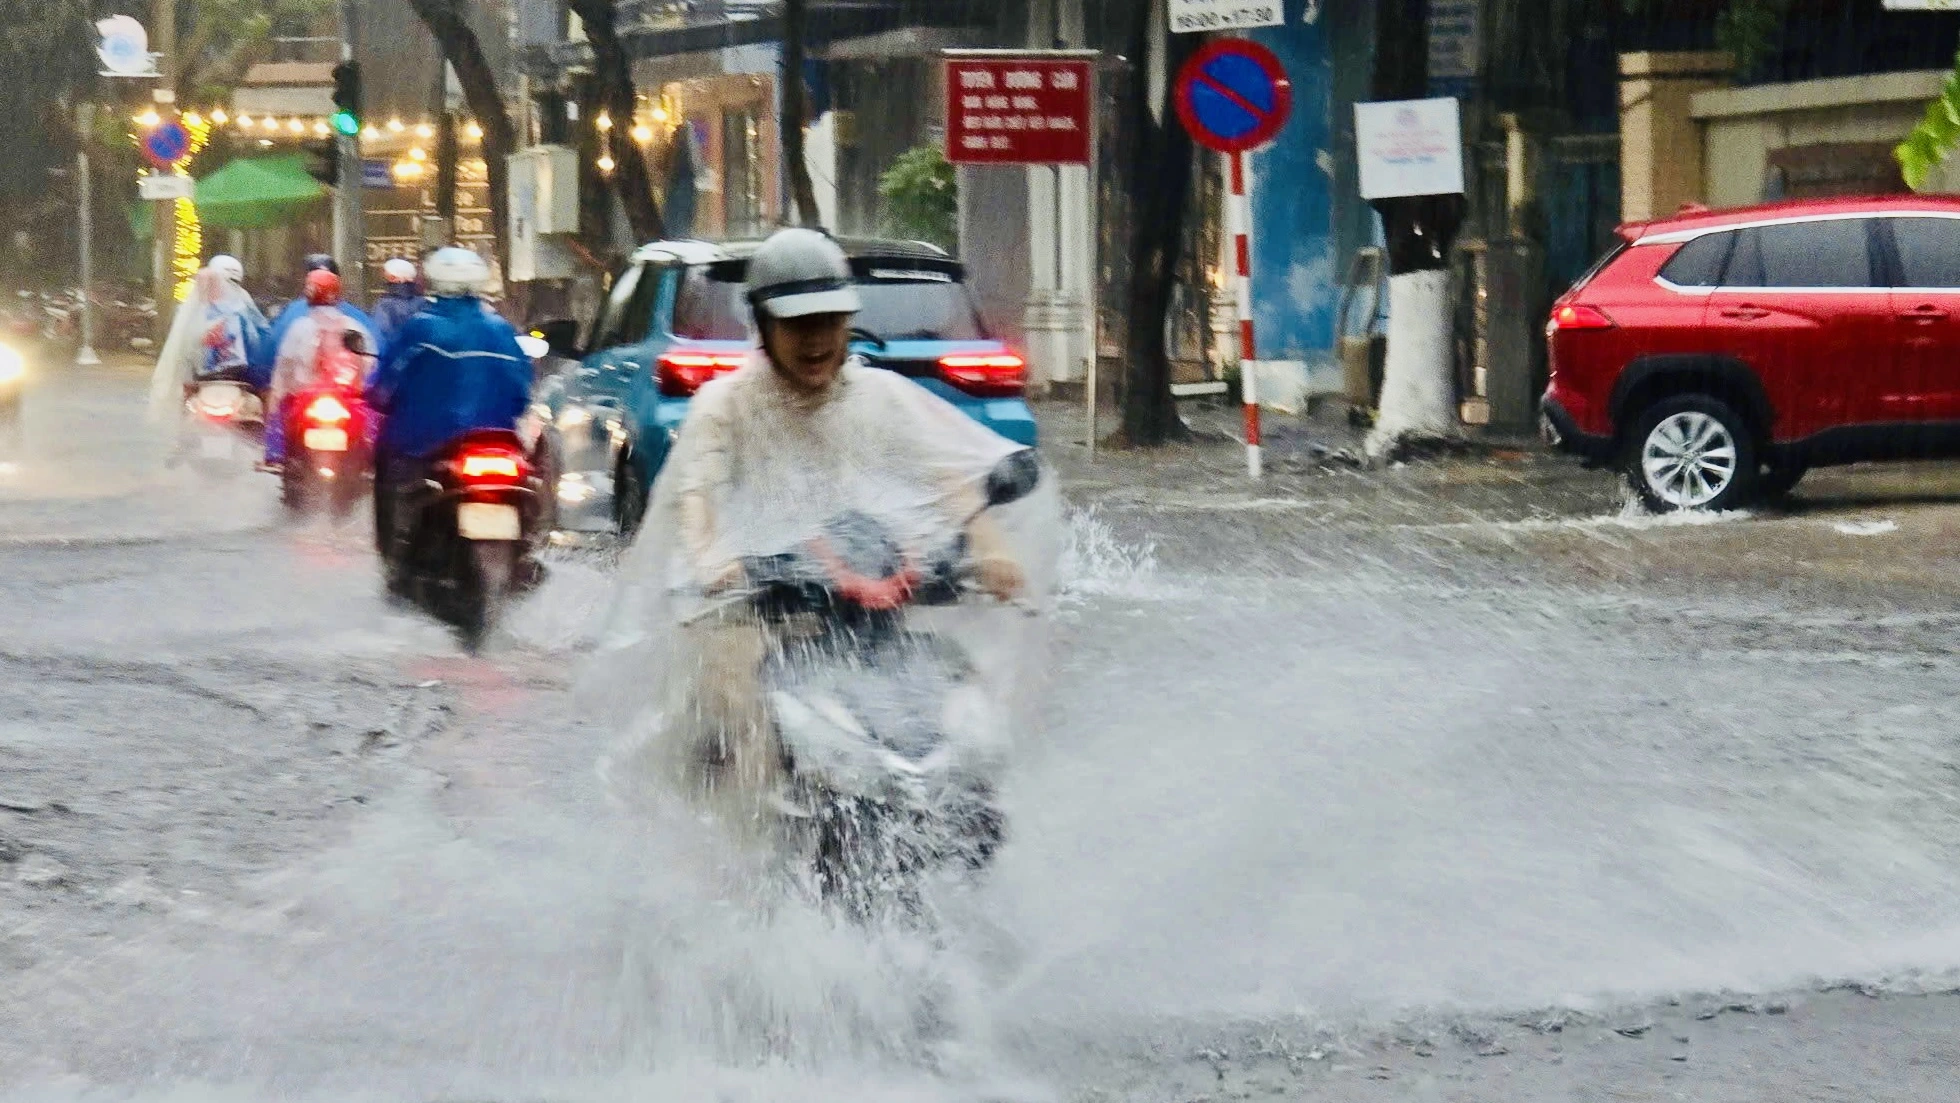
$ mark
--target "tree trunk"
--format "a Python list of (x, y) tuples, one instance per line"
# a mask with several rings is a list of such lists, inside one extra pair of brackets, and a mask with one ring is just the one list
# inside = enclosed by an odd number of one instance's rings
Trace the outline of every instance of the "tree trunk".
[[(1466, 206), (1462, 195), (1386, 198), (1372, 202), (1383, 221), (1390, 280), (1390, 316), (1383, 386), (1378, 420), (1365, 445), (1370, 455), (1383, 456), (1411, 439), (1453, 436), (1460, 431), (1450, 353), (1449, 255)], [(1377, 0), (1376, 51), (1371, 91), (1374, 100), (1418, 99), (1427, 95), (1427, 0)]]
[[(1129, 239), (1131, 276), (1127, 316), (1127, 365), (1122, 379), (1121, 430), (1125, 443), (1134, 447), (1154, 447), (1187, 435), (1171, 390), (1171, 369), (1166, 329), (1193, 182), (1193, 144), (1169, 102), (1159, 105), (1161, 116), (1153, 118), (1148, 64), (1153, 5), (1146, 5), (1132, 27), (1130, 57), (1140, 60), (1131, 72), (1123, 131), (1139, 152), (1132, 175), (1132, 204)], [(1193, 34), (1167, 35), (1165, 95), (1168, 99), (1176, 72), (1198, 48), (1200, 36)]]
[(444, 58), (455, 71), (469, 110), (483, 130), (481, 148), (487, 171), (494, 250), (500, 270), (508, 271), (507, 161), (516, 144), (515, 129), (509, 117), (492, 68), (473, 29), (469, 25), (458, 0), (408, 0), (412, 8), (437, 41)]
[(807, 0), (785, 0), (783, 12), (784, 28), (781, 87), (783, 149), (798, 224), (808, 227), (820, 226), (821, 218), (805, 154), (805, 130), (808, 115), (806, 90), (803, 76), (807, 29)]
[(630, 61), (618, 34), (615, 0), (569, 0), (572, 10), (580, 16), (594, 57), (594, 75), (599, 102), (613, 123), (606, 135), (607, 147), (614, 164), (611, 179), (635, 238), (642, 244), (666, 237), (664, 222), (653, 192), (652, 178), (642, 149), (632, 136), (636, 99)]

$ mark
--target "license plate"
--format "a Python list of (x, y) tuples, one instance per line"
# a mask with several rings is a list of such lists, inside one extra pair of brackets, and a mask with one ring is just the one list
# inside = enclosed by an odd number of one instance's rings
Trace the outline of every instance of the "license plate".
[(516, 506), (490, 503), (466, 503), (459, 504), (457, 519), (459, 535), (465, 539), (476, 540), (514, 541), (521, 538), (521, 525), (519, 511)]
[(201, 439), (200, 446), (201, 455), (205, 458), (216, 459), (229, 459), (232, 455), (232, 447), (233, 443), (229, 437), (208, 436)]
[(322, 452), (344, 452), (348, 450), (348, 439), (346, 430), (337, 428), (307, 428), (303, 434), (303, 444), (308, 450)]

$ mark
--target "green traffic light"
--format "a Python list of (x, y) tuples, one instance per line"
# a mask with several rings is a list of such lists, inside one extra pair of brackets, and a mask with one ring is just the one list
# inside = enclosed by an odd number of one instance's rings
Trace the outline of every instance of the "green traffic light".
[(344, 136), (355, 136), (362, 130), (359, 120), (350, 111), (342, 110), (336, 112), (331, 116), (330, 124), (335, 131)]

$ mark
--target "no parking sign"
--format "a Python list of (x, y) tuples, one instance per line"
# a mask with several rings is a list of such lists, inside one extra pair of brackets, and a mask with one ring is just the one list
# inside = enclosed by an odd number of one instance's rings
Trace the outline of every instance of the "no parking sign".
[(1257, 359), (1252, 307), (1250, 217), (1243, 155), (1270, 142), (1285, 125), (1292, 107), (1292, 86), (1282, 64), (1270, 50), (1247, 39), (1225, 38), (1206, 43), (1178, 73), (1174, 99), (1180, 119), (1198, 144), (1229, 155), (1230, 197), (1226, 205), (1228, 231), (1234, 243), (1245, 434), (1249, 475), (1257, 479), (1262, 473), (1259, 409), (1257, 397)]

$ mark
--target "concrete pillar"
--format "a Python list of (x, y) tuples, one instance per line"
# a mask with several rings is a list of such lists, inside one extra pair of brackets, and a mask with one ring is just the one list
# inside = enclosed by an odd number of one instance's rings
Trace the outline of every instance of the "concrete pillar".
[(1699, 127), (1692, 116), (1690, 100), (1693, 94), (1726, 85), (1734, 67), (1728, 54), (1715, 52), (1640, 52), (1619, 56), (1621, 132), (1622, 218), (1628, 221), (1641, 221), (1673, 213), (1683, 203), (1703, 201), (1703, 148)]
[[(1040, 386), (1082, 381), (1090, 354), (1091, 304), (1094, 298), (1091, 259), (1094, 255), (1088, 168), (1067, 165), (1060, 170), (1041, 166), (1028, 168), (1030, 292), (1024, 315), (1032, 379)], [(1043, 50), (1055, 46), (1057, 39), (1071, 47), (1084, 41), (1083, 0), (1035, 0), (1030, 6), (1029, 47)]]

